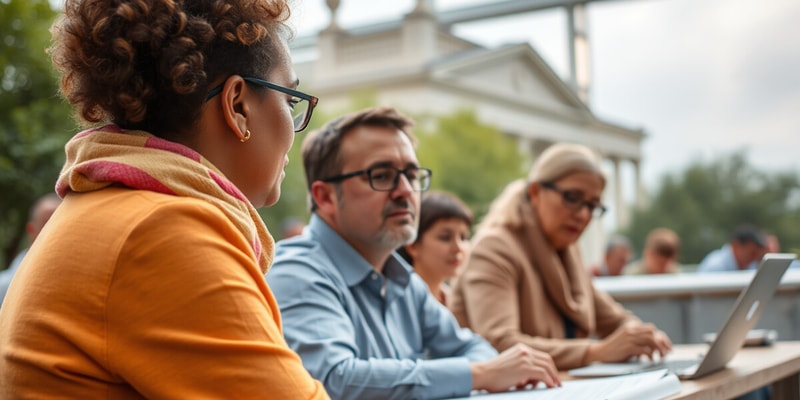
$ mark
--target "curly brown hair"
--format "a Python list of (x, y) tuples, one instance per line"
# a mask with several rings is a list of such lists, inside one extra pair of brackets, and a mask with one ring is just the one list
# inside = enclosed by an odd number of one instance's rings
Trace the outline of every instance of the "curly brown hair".
[(52, 26), (53, 43), (50, 50), (54, 66), (61, 72), (61, 94), (72, 104), (78, 117), (89, 124), (112, 123), (128, 129), (141, 129), (163, 137), (173, 137), (193, 126), (198, 119), (206, 92), (215, 80), (235, 74), (254, 76), (262, 76), (270, 71), (280, 56), (281, 39), (288, 40), (291, 32), (286, 23), (290, 13), (288, 3), (281, 0), (66, 0), (63, 16)]

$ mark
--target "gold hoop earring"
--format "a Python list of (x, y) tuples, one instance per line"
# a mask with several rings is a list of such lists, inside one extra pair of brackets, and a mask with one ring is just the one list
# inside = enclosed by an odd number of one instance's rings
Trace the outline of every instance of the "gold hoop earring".
[(251, 136), (251, 131), (248, 129), (247, 129), (244, 136), (239, 141), (243, 143), (249, 140)]

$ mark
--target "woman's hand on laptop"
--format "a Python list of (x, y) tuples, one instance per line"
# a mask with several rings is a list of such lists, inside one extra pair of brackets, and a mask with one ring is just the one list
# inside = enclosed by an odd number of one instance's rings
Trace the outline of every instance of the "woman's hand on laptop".
[(635, 321), (622, 325), (610, 335), (600, 341), (590, 344), (585, 357), (586, 364), (594, 362), (622, 362), (634, 357), (645, 356), (652, 360), (657, 352), (661, 358), (670, 351), (672, 346), (671, 342), (667, 335), (651, 324), (646, 324)]
[[(663, 331), (656, 329), (655, 335), (656, 343), (656, 349), (659, 354), (659, 356), (663, 358), (664, 356), (672, 350), (672, 345), (671, 341), (667, 335)], [(652, 359), (652, 353), (650, 358)]]

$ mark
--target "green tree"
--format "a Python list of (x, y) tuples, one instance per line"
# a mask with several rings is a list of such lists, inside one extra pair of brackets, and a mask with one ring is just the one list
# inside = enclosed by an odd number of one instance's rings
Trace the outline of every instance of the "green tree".
[(432, 188), (449, 191), (457, 195), (468, 205), (478, 217), (486, 213), (491, 202), (509, 182), (525, 176), (527, 161), (519, 149), (517, 142), (494, 127), (479, 121), (474, 111), (467, 109), (460, 109), (451, 114), (438, 117), (423, 117), (417, 118), (424, 123), (416, 132), (419, 139), (418, 154), (421, 163), (433, 170)]
[(0, 55), (0, 190), (3, 194), (0, 198), (0, 268), (4, 268), (23, 242), (28, 210), (36, 198), (47, 192), (52, 192), (64, 158), (63, 146), (74, 126), (68, 105), (57, 97), (57, 80), (46, 51), (50, 41), (49, 28), (57, 14), (47, 0), (0, 0), (0, 40), (3, 44), (3, 50)]
[(675, 230), (682, 239), (680, 262), (688, 264), (698, 264), (706, 254), (724, 244), (733, 230), (742, 223), (752, 223), (778, 236), (784, 249), (789, 250), (800, 246), (800, 196), (800, 176), (795, 172), (765, 173), (749, 165), (745, 153), (739, 152), (708, 163), (695, 162), (680, 174), (665, 176), (649, 207), (634, 212), (631, 224), (625, 233), (631, 238), (636, 248), (642, 248), (644, 239), (651, 228), (665, 227)]

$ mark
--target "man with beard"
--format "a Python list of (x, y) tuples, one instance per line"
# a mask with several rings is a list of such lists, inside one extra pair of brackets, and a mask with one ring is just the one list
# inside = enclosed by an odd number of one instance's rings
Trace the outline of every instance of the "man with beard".
[(552, 358), (521, 344), (499, 355), (486, 341), (469, 330), (460, 328), (451, 313), (431, 295), (425, 283), (394, 250), (414, 240), (417, 230), (420, 193), (430, 187), (431, 171), (419, 165), (415, 152), (415, 139), (409, 130), (413, 122), (392, 108), (380, 106), (341, 117), (312, 133), (303, 141), (302, 152), (311, 206), (312, 216), (302, 235), (279, 242), (273, 267), (266, 276), (281, 309), (285, 337), (291, 348), (300, 354), (306, 369), (323, 383), (332, 398), (430, 399), (466, 396), (473, 390), (501, 391), (541, 381), (550, 387), (560, 385)]

